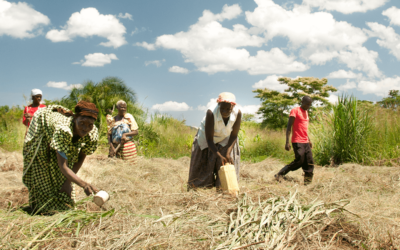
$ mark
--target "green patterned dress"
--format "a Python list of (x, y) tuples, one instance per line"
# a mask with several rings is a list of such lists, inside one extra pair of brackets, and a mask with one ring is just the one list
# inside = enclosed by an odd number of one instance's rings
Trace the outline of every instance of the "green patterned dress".
[(61, 211), (73, 208), (74, 202), (65, 192), (59, 192), (66, 179), (60, 170), (57, 159), (57, 151), (65, 153), (68, 163), (68, 167), (72, 169), (74, 165), (78, 160), (79, 153), (82, 152), (87, 155), (93, 154), (98, 145), (98, 131), (95, 126), (89, 134), (74, 143), (72, 142), (73, 132), (73, 117), (67, 117), (57, 112), (51, 111), (56, 107), (62, 106), (51, 105), (36, 112), (32, 120), (24, 143), (23, 152), (24, 157), (23, 182), (27, 187), (29, 191), (29, 203), (34, 210), (40, 213), (44, 213), (54, 211)]

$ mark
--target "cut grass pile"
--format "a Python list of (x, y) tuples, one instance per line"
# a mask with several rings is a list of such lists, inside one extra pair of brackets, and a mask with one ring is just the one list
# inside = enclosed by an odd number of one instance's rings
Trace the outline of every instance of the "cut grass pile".
[[(156, 158), (150, 159), (140, 158), (137, 165), (133, 166), (117, 159), (109, 159), (105, 156), (93, 155), (84, 163), (80, 175), (86, 181), (112, 194), (109, 202), (101, 209), (88, 200), (81, 189), (77, 188), (77, 198), (82, 201), (77, 210), (60, 213), (50, 216), (31, 216), (20, 210), (14, 210), (27, 202), (27, 193), (22, 191), (21, 172), (19, 168), (0, 173), (0, 181), (13, 183), (12, 189), (0, 189), (0, 249), (21, 249), (29, 245), (35, 249), (215, 249), (220, 246), (226, 249), (232, 244), (233, 249), (255, 243), (256, 237), (247, 237), (257, 235), (260, 231), (260, 224), (245, 224), (248, 220), (257, 221), (252, 213), (258, 211), (261, 220), (262, 216), (271, 215), (272, 220), (260, 233), (259, 242), (269, 237), (268, 243), (249, 246), (245, 249), (265, 249), (273, 241), (271, 237), (275, 232), (275, 243), (283, 242), (282, 249), (357, 249), (363, 246), (367, 249), (393, 249), (400, 245), (400, 167), (368, 167), (351, 164), (343, 165), (337, 168), (316, 168), (313, 184), (303, 187), (301, 171), (290, 173), (286, 181), (278, 183), (272, 177), (283, 165), (280, 161), (269, 158), (259, 163), (242, 163), (240, 186), (242, 195), (238, 199), (212, 190), (185, 191), (188, 173), (189, 157), (184, 157), (177, 160)], [(0, 163), (9, 165), (20, 160), (9, 153), (1, 152)], [(334, 202), (347, 199), (349, 204), (344, 208), (350, 212), (342, 211), (342, 203), (335, 206)], [(320, 213), (305, 220), (308, 211)], [(239, 212), (241, 216), (236, 225)], [(302, 222), (309, 223), (306, 228)], [(236, 236), (243, 237), (239, 241)], [(276, 212), (277, 207), (283, 208)]]

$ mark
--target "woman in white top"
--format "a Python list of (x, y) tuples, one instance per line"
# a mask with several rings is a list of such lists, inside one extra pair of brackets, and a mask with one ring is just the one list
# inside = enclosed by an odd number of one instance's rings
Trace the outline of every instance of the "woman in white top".
[(232, 93), (224, 92), (219, 95), (216, 106), (208, 109), (206, 115), (201, 123), (200, 127), (192, 145), (192, 149), (188, 185), (188, 190), (191, 188), (205, 187), (210, 188), (215, 187), (219, 188), (221, 184), (219, 179), (218, 172), (221, 166), (231, 162), (235, 167), (237, 176), (239, 179), (240, 157), (240, 151), (238, 145), (238, 133), (240, 129), (241, 119), (242, 114), (236, 105), (236, 98)]

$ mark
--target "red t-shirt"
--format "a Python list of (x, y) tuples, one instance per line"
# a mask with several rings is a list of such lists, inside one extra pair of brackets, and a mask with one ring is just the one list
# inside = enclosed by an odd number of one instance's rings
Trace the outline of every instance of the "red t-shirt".
[(308, 127), (309, 121), (308, 112), (300, 107), (296, 107), (291, 110), (290, 115), (291, 117), (295, 117), (295, 118), (292, 130), (292, 143), (309, 143), (308, 134)]
[[(32, 107), (32, 105), (26, 106), (23, 112), (25, 115), (25, 113), (29, 113), (32, 117), (36, 111), (41, 108), (45, 108), (47, 106), (43, 104), (40, 104), (39, 107)], [(27, 120), (25, 116), (23, 116), (23, 120), (22, 123), (25, 124), (26, 120)], [(28, 121), (27, 122), (29, 127), (30, 122)]]

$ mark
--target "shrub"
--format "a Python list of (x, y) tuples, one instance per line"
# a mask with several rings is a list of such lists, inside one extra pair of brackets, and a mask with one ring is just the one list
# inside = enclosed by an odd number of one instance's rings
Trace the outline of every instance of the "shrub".
[(327, 165), (332, 163), (337, 164), (348, 162), (366, 163), (371, 161), (371, 142), (369, 139), (372, 127), (372, 121), (367, 109), (360, 108), (356, 98), (352, 96), (344, 96), (338, 98), (338, 103), (332, 106), (332, 110), (322, 114), (322, 118), (320, 122), (315, 124), (313, 134), (316, 140), (314, 152), (315, 158), (318, 164)]

